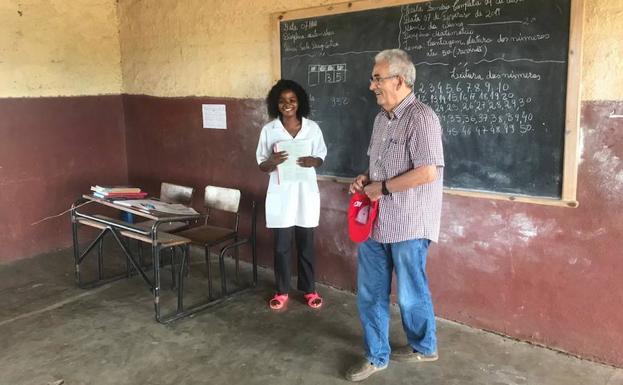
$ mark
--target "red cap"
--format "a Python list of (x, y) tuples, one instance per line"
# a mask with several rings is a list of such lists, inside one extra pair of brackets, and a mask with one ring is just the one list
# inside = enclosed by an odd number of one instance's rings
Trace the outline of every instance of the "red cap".
[(354, 242), (362, 242), (367, 240), (371, 233), (372, 227), (376, 218), (378, 210), (378, 200), (373, 202), (363, 193), (355, 192), (350, 201), (347, 214), (348, 214), (348, 227), (350, 239)]

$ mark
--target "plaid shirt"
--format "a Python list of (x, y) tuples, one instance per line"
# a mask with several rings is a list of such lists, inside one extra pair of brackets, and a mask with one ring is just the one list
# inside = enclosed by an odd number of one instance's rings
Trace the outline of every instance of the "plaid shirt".
[(438, 178), (433, 182), (417, 186), (401, 192), (395, 192), (381, 198), (379, 204), (379, 212), (370, 238), (382, 243), (392, 243), (422, 238), (437, 242), (439, 233), (443, 185), (443, 174), (444, 160), (442, 144), (442, 132), (438, 117), (431, 108), (417, 100), (415, 94), (411, 93), (391, 112), (382, 111), (376, 116), (368, 152), (370, 159), (369, 175), (371, 181), (381, 181), (389, 179), (421, 166), (437, 165)]

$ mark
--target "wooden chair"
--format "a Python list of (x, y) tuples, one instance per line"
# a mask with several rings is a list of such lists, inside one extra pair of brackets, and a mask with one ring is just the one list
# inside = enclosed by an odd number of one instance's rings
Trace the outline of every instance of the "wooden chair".
[[(163, 182), (161, 185), (159, 200), (168, 203), (178, 203), (190, 206), (192, 200), (193, 188), (190, 187)], [(189, 224), (182, 222), (171, 222), (167, 223), (163, 223), (158, 229), (164, 232), (171, 233), (187, 228)], [(153, 219), (136, 223), (137, 227), (146, 228), (151, 228), (154, 223)]]
[[(219, 257), (219, 268), (221, 276), (222, 297), (227, 294), (225, 269), (224, 264), (224, 257), (227, 251), (233, 249), (235, 254), (236, 272), (236, 279), (239, 279), (239, 264), (238, 247), (249, 242), (252, 246), (254, 277), (254, 285), (257, 279), (255, 248), (255, 205), (253, 201), (252, 224), (252, 235), (245, 239), (239, 239), (239, 215), (241, 192), (236, 189), (211, 186), (206, 186), (205, 191), (204, 202), (206, 209), (205, 223), (201, 226), (188, 229), (176, 234), (191, 240), (191, 244), (202, 246), (205, 253), (205, 259), (208, 281), (208, 296), (212, 299), (212, 277), (210, 265), (210, 249), (218, 245), (223, 245)], [(231, 217), (230, 225), (217, 225), (213, 223), (212, 218), (214, 211), (224, 212)]]

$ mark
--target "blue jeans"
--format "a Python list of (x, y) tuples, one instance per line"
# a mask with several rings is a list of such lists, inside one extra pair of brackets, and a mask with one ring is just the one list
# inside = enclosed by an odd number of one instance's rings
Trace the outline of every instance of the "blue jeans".
[(392, 272), (395, 268), (397, 278), (398, 300), (403, 326), (409, 345), (418, 352), (428, 355), (437, 351), (435, 318), (425, 270), (427, 252), (430, 241), (426, 239), (418, 239), (394, 243), (381, 243), (369, 239), (360, 245), (358, 255), (358, 284), (357, 303), (364, 336), (365, 357), (376, 366), (382, 367), (388, 364), (391, 349), (389, 343), (389, 334), (390, 312), (389, 312)]

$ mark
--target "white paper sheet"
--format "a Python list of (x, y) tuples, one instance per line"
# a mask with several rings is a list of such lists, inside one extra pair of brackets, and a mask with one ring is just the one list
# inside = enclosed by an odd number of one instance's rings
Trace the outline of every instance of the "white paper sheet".
[(279, 183), (313, 181), (315, 178), (315, 170), (311, 167), (302, 167), (297, 164), (298, 157), (311, 156), (311, 141), (305, 140), (279, 141), (275, 146), (275, 151), (286, 151), (288, 154), (288, 159), (277, 167), (279, 178)]
[(202, 104), (203, 128), (223, 129), (227, 129), (226, 114), (226, 106), (223, 104)]

